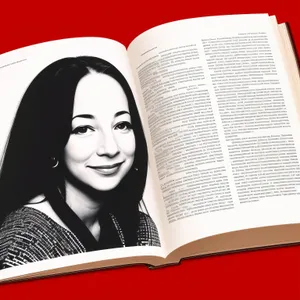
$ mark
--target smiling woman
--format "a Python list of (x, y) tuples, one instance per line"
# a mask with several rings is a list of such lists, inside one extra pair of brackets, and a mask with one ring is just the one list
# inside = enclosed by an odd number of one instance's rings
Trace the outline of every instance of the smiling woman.
[(105, 191), (115, 188), (130, 170), (134, 161), (135, 149), (135, 139), (126, 95), (118, 82), (110, 76), (95, 73), (85, 76), (78, 84), (75, 94), (71, 135), (65, 149), (65, 164), (72, 174), (79, 178), (83, 182), (87, 183), (98, 190)]
[(147, 148), (141, 122), (132, 92), (124, 76), (110, 62), (94, 57), (82, 56), (61, 59), (48, 66), (38, 74), (28, 87), (22, 99), (11, 130), (1, 167), (0, 186), (0, 224), (0, 268), (5, 268), (65, 255), (110, 248), (133, 246), (161, 246), (156, 226), (150, 216), (139, 210), (139, 204), (142, 199), (146, 180), (148, 163)]

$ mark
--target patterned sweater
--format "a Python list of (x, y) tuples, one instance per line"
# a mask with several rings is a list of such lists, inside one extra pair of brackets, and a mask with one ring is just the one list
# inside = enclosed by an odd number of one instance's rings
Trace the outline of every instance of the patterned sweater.
[[(61, 226), (41, 211), (31, 207), (22, 207), (8, 216), (0, 229), (0, 269), (24, 264), (78, 253), (87, 252), (85, 247), (72, 231)], [(138, 237), (137, 246), (147, 245), (152, 246), (160, 246), (159, 236), (155, 224), (149, 216), (140, 211), (140, 221), (138, 231)]]

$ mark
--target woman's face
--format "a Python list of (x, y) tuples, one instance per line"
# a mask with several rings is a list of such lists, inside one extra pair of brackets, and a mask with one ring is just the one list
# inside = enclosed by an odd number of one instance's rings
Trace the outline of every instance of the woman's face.
[(131, 118), (129, 110), (127, 98), (121, 86), (116, 80), (109, 76), (104, 74), (93, 73), (85, 76), (79, 82), (75, 94), (72, 124), (72, 131), (64, 152), (65, 165), (71, 173), (76, 178), (87, 185), (99, 191), (108, 191), (114, 189), (131, 169), (134, 159), (136, 145), (135, 138), (131, 123)]

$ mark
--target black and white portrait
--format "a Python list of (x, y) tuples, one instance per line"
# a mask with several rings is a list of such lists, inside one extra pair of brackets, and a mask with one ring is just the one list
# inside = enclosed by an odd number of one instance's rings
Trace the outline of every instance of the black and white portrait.
[(95, 56), (77, 56), (58, 59), (45, 66), (31, 81), (22, 95), (4, 148), (1, 162), (0, 185), (0, 265), (1, 269), (33, 262), (80, 253), (105, 249), (133, 246), (160, 246), (160, 240), (156, 225), (150, 215), (140, 209), (146, 182), (148, 166), (148, 150), (142, 124), (131, 88), (124, 76), (112, 63)]

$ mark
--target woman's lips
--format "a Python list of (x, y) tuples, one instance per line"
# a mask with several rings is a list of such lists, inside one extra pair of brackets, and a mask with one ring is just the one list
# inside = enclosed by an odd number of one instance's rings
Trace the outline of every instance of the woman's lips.
[(88, 167), (99, 173), (103, 175), (112, 175), (116, 173), (117, 173), (121, 166), (124, 162), (119, 162), (121, 163), (117, 163), (110, 165), (92, 166), (90, 166)]

